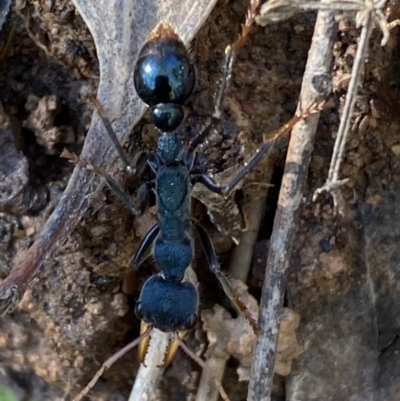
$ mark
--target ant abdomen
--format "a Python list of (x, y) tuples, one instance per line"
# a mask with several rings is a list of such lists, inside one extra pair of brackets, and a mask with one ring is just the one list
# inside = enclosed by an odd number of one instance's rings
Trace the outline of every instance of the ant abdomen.
[(182, 106), (192, 92), (195, 82), (195, 76), (194, 67), (189, 57), (185, 46), (173, 30), (168, 24), (162, 23), (154, 31), (152, 36), (146, 43), (140, 53), (134, 72), (134, 82), (137, 93), (141, 100), (150, 106), (150, 117), (153, 124), (164, 132), (170, 132), (176, 129), (184, 119), (184, 111)]

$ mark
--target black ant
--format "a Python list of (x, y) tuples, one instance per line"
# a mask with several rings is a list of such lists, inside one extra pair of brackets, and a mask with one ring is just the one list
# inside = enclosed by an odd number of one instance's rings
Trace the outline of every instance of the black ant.
[[(150, 108), (150, 120), (162, 133), (157, 142), (157, 150), (149, 153), (147, 162), (155, 176), (154, 182), (144, 183), (138, 192), (137, 204), (133, 203), (112, 177), (66, 150), (63, 155), (82, 167), (88, 168), (103, 176), (108, 185), (135, 215), (140, 215), (147, 206), (149, 189), (155, 190), (158, 221), (148, 232), (139, 247), (131, 264), (136, 269), (151, 249), (160, 273), (149, 278), (143, 286), (135, 311), (145, 325), (140, 336), (106, 361), (92, 380), (74, 400), (78, 401), (92, 388), (103, 372), (130, 349), (142, 342), (139, 352), (142, 362), (146, 354), (149, 335), (154, 328), (175, 334), (175, 338), (179, 345), (195, 359), (199, 359), (188, 350), (181, 338), (181, 333), (194, 327), (197, 321), (198, 303), (198, 292), (196, 286), (184, 276), (194, 257), (194, 231), (198, 234), (203, 245), (210, 268), (215, 273), (225, 292), (235, 305), (245, 316), (257, 333), (258, 326), (234, 292), (227, 278), (221, 270), (210, 239), (205, 230), (191, 218), (191, 192), (194, 185), (199, 182), (215, 193), (227, 195), (260, 160), (272, 145), (273, 141), (266, 142), (242, 170), (226, 186), (219, 186), (212, 177), (203, 173), (196, 168), (196, 148), (208, 134), (209, 125), (187, 146), (182, 143), (175, 132), (184, 119), (183, 105), (191, 94), (195, 83), (194, 67), (180, 38), (168, 24), (160, 23), (154, 30), (140, 52), (134, 73), (134, 81), (137, 94)], [(218, 95), (213, 119), (219, 118), (221, 105), (230, 76), (236, 52), (245, 42), (258, 8), (258, 2), (252, 2), (242, 33), (237, 41), (227, 48), (223, 82)], [(103, 114), (101, 107), (97, 105), (99, 115), (127, 170), (134, 171), (117, 139), (110, 122)], [(278, 132), (277, 136), (289, 131), (296, 122), (315, 111), (310, 108), (300, 117), (295, 117)], [(218, 388), (224, 400), (230, 400), (218, 381)], [(165, 360), (169, 359), (168, 350)]]

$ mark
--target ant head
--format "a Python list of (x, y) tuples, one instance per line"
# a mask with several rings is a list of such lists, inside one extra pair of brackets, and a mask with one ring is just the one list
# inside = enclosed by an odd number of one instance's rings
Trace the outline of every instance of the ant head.
[(145, 283), (142, 289), (139, 300), (136, 306), (136, 314), (140, 319), (162, 331), (168, 332), (177, 331), (183, 331), (194, 327), (197, 321), (198, 299), (198, 294), (197, 290), (193, 284), (189, 282), (179, 282), (167, 281), (162, 276), (158, 275), (149, 278)]

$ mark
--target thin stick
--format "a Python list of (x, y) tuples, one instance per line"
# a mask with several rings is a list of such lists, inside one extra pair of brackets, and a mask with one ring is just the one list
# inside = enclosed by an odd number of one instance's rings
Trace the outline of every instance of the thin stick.
[(189, 349), (181, 338), (180, 338), (178, 333), (176, 331), (175, 336), (175, 338), (182, 350), (200, 366), (213, 380), (223, 400), (227, 401), (231, 401), (224, 389), (221, 382), (220, 382), (206, 363), (206, 362), (197, 356), (194, 352)]
[[(266, 196), (261, 196), (248, 204), (246, 208), (247, 222), (248, 226), (246, 230), (241, 234), (238, 245), (234, 250), (231, 257), (229, 269), (229, 273), (232, 277), (240, 280), (246, 282), (250, 269), (254, 246), (257, 236), (265, 206)], [(199, 387), (196, 397), (196, 401), (217, 401), (219, 393), (214, 384), (214, 380), (204, 371), (201, 376)], [(206, 361), (215, 376), (221, 380), (225, 370), (227, 359), (212, 354)]]
[[(260, 307), (259, 323), (261, 330), (254, 351), (247, 401), (265, 401), (270, 400), (277, 342), (284, 291), (284, 275), (289, 264), (292, 247), (292, 241), (296, 228), (296, 219), (299, 207), (303, 197), (303, 188), (306, 178), (312, 151), (319, 114), (312, 114), (304, 121), (300, 121), (292, 130), (286, 163), (271, 240)], [(332, 56), (332, 49), (336, 33), (336, 24), (333, 12), (321, 11), (318, 14), (303, 81), (299, 104), (303, 105), (318, 102), (320, 97), (327, 94), (318, 93), (318, 89), (313, 84), (313, 77), (318, 76), (329, 76)], [(328, 0), (322, 1), (328, 4)]]
[(325, 100), (318, 103), (314, 103), (304, 111), (300, 110), (292, 117), (290, 121), (282, 126), (275, 134), (271, 139), (264, 143), (260, 149), (256, 153), (230, 182), (219, 190), (221, 194), (227, 194), (250, 172), (271, 148), (277, 139), (281, 137), (290, 132), (296, 123), (305, 119), (314, 113), (318, 113), (324, 109), (327, 104)]
[(263, 26), (270, 23), (282, 21), (292, 17), (296, 14), (307, 11), (315, 10), (346, 11), (348, 12), (353, 11), (359, 11), (365, 7), (365, 0), (339, 0), (337, 1), (333, 0), (328, 3), (323, 4), (320, 0), (269, 0), (263, 4), (260, 11), (260, 15), (257, 19), (257, 23)]
[[(255, 1), (251, 0), (246, 17), (245, 23), (242, 27), (242, 31), (237, 40), (226, 48), (225, 53), (224, 75), (216, 99), (215, 108), (213, 118), (220, 118), (221, 114), (221, 109), (224, 98), (231, 76), (233, 65), (238, 51), (246, 42), (257, 13), (261, 1)], [(212, 377), (204, 370), (200, 380), (199, 389), (196, 396), (196, 401), (216, 401), (218, 397), (218, 393), (214, 384), (218, 378), (222, 378), (224, 373), (227, 360), (212, 356), (208, 361), (214, 368)], [(234, 277), (240, 279), (245, 282), (249, 271), (251, 258), (246, 263), (240, 263), (243, 273), (235, 271)], [(232, 260), (236, 260), (241, 253), (239, 249), (243, 249), (242, 243), (249, 245), (247, 241), (244, 242), (240, 241)], [(256, 231), (258, 232), (258, 228), (261, 220), (258, 215), (255, 223), (257, 227)], [(265, 198), (261, 199), (257, 199), (257, 206), (265, 203)], [(253, 245), (246, 249), (252, 253)], [(231, 267), (240, 265), (235, 263), (231, 263)], [(257, 207), (251, 210), (258, 210), (261, 208)], [(252, 243), (254, 244), (255, 238), (252, 238)]]
[(141, 401), (151, 399), (156, 399), (155, 395), (158, 390), (158, 384), (164, 370), (160, 365), (162, 365), (164, 361), (163, 359), (173, 337), (172, 333), (163, 332), (155, 328), (152, 332), (151, 335), (144, 361), (140, 366), (138, 371), (129, 397), (129, 401)]
[(344, 214), (343, 205), (340, 199), (339, 187), (348, 182), (348, 179), (339, 180), (339, 172), (343, 159), (345, 147), (347, 140), (351, 121), (357, 96), (360, 77), (364, 67), (365, 58), (368, 48), (369, 41), (373, 28), (375, 17), (375, 10), (373, 8), (364, 10), (362, 15), (363, 19), (358, 21), (362, 26), (361, 34), (355, 58), (345, 104), (339, 127), (332, 157), (327, 181), (323, 186), (315, 191), (313, 199), (315, 201), (317, 197), (321, 192), (326, 191), (331, 192), (333, 199), (335, 213)]
[(153, 328), (152, 326), (149, 326), (145, 332), (144, 332), (137, 338), (120, 350), (105, 361), (101, 367), (96, 373), (92, 379), (87, 385), (72, 401), (79, 401), (92, 389), (104, 372), (106, 370), (110, 368), (114, 363), (128, 352), (137, 345), (145, 338), (149, 335)]

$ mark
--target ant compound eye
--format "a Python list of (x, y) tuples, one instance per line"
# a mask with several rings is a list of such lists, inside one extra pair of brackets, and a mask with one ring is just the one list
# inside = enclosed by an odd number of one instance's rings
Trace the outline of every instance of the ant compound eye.
[(140, 302), (137, 302), (137, 303), (134, 310), (135, 314), (138, 318), (138, 319), (142, 320), (143, 319), (142, 306)]
[(190, 329), (194, 328), (196, 324), (198, 319), (197, 314), (194, 314), (190, 316), (185, 325), (185, 329)]

